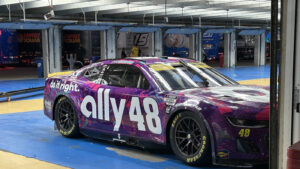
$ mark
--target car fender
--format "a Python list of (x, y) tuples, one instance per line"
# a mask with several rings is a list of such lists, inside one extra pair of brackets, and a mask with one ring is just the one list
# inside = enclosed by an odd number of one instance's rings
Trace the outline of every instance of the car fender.
[(216, 151), (215, 142), (215, 138), (211, 128), (209, 125), (209, 124), (204, 116), (201, 112), (201, 108), (197, 107), (193, 107), (195, 108), (185, 106), (178, 104), (180, 105), (175, 106), (172, 110), (170, 114), (171, 114), (169, 120), (168, 118), (167, 127), (166, 125), (167, 129), (165, 132), (166, 137), (168, 137), (167, 132), (167, 131), (171, 125), (173, 118), (179, 113), (183, 111), (190, 111), (196, 113), (198, 113), (202, 118), (205, 124), (208, 131), (211, 143), (212, 161), (214, 164), (216, 161), (216, 157), (215, 153)]
[[(61, 97), (65, 97), (69, 99), (74, 106), (76, 112), (77, 112), (75, 104), (73, 100), (69, 95), (64, 92), (57, 92), (55, 95), (53, 101), (54, 99), (52, 109), (52, 120), (56, 120), (55, 119), (54, 115), (55, 107), (59, 98)], [(77, 114), (78, 116), (78, 113)]]

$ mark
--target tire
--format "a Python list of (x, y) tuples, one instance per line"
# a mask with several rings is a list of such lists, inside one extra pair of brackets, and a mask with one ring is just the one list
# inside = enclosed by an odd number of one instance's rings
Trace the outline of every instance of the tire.
[(172, 149), (175, 155), (181, 160), (186, 163), (190, 165), (207, 165), (211, 163), (211, 153), (210, 138), (202, 117), (196, 113), (187, 111), (185, 111), (177, 114), (173, 119), (171, 124), (169, 133), (170, 143)]
[(60, 97), (55, 107), (55, 113), (54, 111), (55, 119), (55, 123), (59, 132), (64, 136), (67, 137), (72, 138), (80, 136), (79, 129), (77, 114), (72, 103), (69, 99), (65, 97)]

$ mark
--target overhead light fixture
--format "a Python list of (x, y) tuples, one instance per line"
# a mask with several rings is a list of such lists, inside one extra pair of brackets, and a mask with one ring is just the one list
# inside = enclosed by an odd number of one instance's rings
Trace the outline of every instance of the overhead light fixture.
[(53, 8), (52, 11), (51, 9), (49, 13), (48, 11), (48, 13), (44, 15), (44, 18), (46, 21), (56, 16), (55, 15)]

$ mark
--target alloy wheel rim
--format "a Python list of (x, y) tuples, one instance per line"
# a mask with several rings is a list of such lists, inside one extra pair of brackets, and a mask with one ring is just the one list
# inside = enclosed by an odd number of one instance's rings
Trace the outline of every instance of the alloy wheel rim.
[(175, 131), (175, 139), (176, 145), (179, 151), (186, 156), (191, 156), (196, 155), (201, 148), (202, 144), (202, 133), (199, 125), (193, 118), (187, 117), (182, 119), (181, 119), (176, 126)]
[(73, 109), (71, 105), (67, 102), (66, 101), (62, 103), (61, 104), (58, 111), (58, 116), (60, 128), (64, 130), (64, 131), (68, 131), (73, 127), (75, 118), (74, 117), (75, 114)]

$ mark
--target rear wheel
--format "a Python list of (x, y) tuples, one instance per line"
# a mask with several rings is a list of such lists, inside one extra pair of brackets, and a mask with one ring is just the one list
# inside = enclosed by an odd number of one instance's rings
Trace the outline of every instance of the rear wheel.
[(206, 165), (211, 163), (210, 142), (209, 136), (205, 125), (202, 118), (198, 114), (188, 111), (184, 111), (186, 112), (181, 112), (176, 115), (172, 122), (170, 129), (170, 141), (171, 147), (176, 156), (183, 161), (191, 165), (199, 165), (197, 164)]
[(62, 135), (66, 137), (76, 137), (80, 135), (79, 132), (78, 120), (77, 115), (73, 106), (73, 105), (69, 99), (65, 97), (60, 97), (55, 107), (55, 121), (57, 128)]

